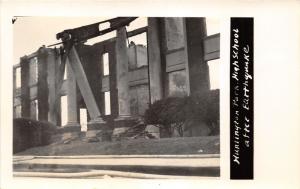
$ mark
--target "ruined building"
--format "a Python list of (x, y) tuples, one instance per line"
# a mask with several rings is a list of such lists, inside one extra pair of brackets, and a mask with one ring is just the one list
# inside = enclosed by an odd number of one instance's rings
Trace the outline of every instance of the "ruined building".
[[(144, 114), (149, 105), (155, 101), (170, 96), (177, 96), (188, 95), (210, 90), (208, 61), (218, 59), (220, 55), (220, 34), (207, 36), (206, 23), (205, 18), (148, 18), (148, 26), (131, 31), (126, 31), (125, 26), (116, 30), (116, 37), (90, 45), (80, 43), (75, 45), (76, 50), (82, 66), (80, 72), (84, 75), (77, 75), (72, 71), (77, 68), (72, 67), (73, 60), (67, 60), (66, 67), (66, 73), (60, 88), (58, 86), (60, 81), (58, 75), (62, 59), (61, 50), (57, 48), (47, 48), (43, 46), (35, 52), (20, 59), (20, 63), (14, 66), (14, 118), (21, 117), (26, 117), (38, 120), (51, 122), (55, 125), (70, 128), (74, 131), (86, 130), (84, 124), (87, 123), (87, 130), (100, 130), (104, 128), (109, 128), (113, 129), (131, 126), (131, 120)], [(147, 46), (127, 42), (128, 37), (146, 33), (147, 41)], [(67, 113), (67, 123), (62, 123), (63, 118)], [(87, 81), (82, 80), (82, 76), (86, 77)], [(85, 118), (80, 115), (87, 113)], [(179, 80), (181, 83), (173, 83)]]

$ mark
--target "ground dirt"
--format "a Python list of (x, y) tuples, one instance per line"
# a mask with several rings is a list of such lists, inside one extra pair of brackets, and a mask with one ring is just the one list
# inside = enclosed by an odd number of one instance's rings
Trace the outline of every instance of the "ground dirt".
[(83, 141), (79, 139), (71, 142), (67, 144), (52, 144), (47, 146), (43, 146), (31, 148), (19, 153), (14, 155), (38, 155), (42, 156), (53, 155), (130, 155), (147, 154), (151, 155), (158, 154), (162, 155), (167, 154), (171, 155), (172, 154), (220, 154), (220, 141), (219, 136), (207, 136), (205, 137), (185, 137), (173, 138), (151, 139), (135, 139), (119, 141), (111, 142), (102, 142), (88, 143)]

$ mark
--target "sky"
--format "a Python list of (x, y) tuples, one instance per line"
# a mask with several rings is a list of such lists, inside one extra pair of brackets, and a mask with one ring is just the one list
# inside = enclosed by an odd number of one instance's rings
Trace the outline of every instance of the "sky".
[[(110, 18), (100, 17), (37, 17), (18, 17), (13, 27), (14, 31), (14, 64), (19, 63), (20, 57), (31, 54), (37, 50), (43, 45), (47, 46), (58, 42), (60, 42), (56, 40), (56, 34), (66, 29), (70, 29), (98, 22), (105, 20)], [(207, 18), (207, 25), (208, 35), (216, 33), (220, 31), (218, 19), (214, 18)], [(127, 28), (128, 31), (130, 31), (147, 25), (147, 19), (144, 17), (140, 17), (132, 22)], [(110, 38), (115, 36), (115, 31), (100, 37), (97, 37), (88, 41), (87, 44), (92, 44), (99, 41)], [(143, 36), (137, 35), (134, 40), (142, 44), (145, 44), (145, 40)]]
[[(102, 18), (96, 17), (18, 17), (13, 27), (14, 37), (14, 64), (19, 63), (20, 57), (31, 54), (40, 48), (43, 44), (47, 46), (59, 42), (56, 38), (56, 34), (66, 29), (70, 29), (78, 27), (85, 25), (91, 24), (105, 20), (110, 18), (100, 17)], [(127, 29), (129, 31), (146, 25), (146, 18), (139, 18), (132, 22)], [(111, 32), (103, 36), (94, 38), (88, 41), (87, 44), (92, 44), (99, 41), (110, 38), (115, 36), (115, 32)], [(143, 39), (135, 39), (140, 41)]]

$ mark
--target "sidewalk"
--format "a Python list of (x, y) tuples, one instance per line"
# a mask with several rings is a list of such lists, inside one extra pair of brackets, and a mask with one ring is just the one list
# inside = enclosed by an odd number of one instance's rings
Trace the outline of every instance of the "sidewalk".
[(206, 155), (119, 155), (121, 156), (113, 155), (81, 156), (14, 156), (13, 160), (14, 176), (19, 177), (44, 177), (67, 178), (101, 178), (105, 176), (110, 177), (149, 178), (166, 178), (197, 177), (217, 177), (220, 173), (220, 160), (218, 154), (208, 154)]

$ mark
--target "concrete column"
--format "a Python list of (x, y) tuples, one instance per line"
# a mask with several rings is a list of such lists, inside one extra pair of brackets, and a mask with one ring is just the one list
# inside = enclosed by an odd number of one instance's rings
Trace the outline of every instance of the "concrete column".
[(61, 61), (60, 57), (56, 49), (55, 51), (54, 49), (53, 53), (49, 53), (47, 57), (47, 80), (49, 93), (48, 94), (48, 102), (49, 106), (48, 117), (48, 121), (55, 125), (57, 125), (58, 122), (57, 117), (58, 112), (56, 107), (55, 106), (56, 95), (57, 91), (57, 87), (56, 83), (57, 83), (58, 67)]
[(163, 85), (162, 76), (163, 72), (161, 62), (160, 34), (159, 27), (159, 18), (148, 18), (148, 31), (147, 35), (148, 47), (148, 59), (149, 69), (150, 91), (150, 101), (151, 105), (154, 102), (163, 98)]
[[(110, 98), (111, 98), (111, 118), (115, 118), (118, 117), (119, 108), (118, 107), (118, 96), (117, 83), (116, 68), (117, 70), (116, 55), (116, 51), (115, 44), (117, 43), (113, 42), (115, 43), (111, 43), (107, 46), (106, 46), (109, 53), (109, 68), (110, 72), (109, 77)], [(114, 124), (109, 124), (112, 125)]]
[(129, 91), (128, 76), (128, 69), (129, 59), (127, 53), (127, 39), (125, 26), (117, 30), (116, 44), (115, 49), (116, 47), (116, 73), (117, 71), (116, 78), (117, 78), (118, 102), (119, 113), (117, 118), (115, 121), (115, 127), (127, 127), (131, 126), (130, 101)]
[(185, 18), (184, 28), (185, 30), (186, 46), (187, 66), (187, 71), (189, 83), (190, 93), (191, 95), (209, 91), (210, 90), (209, 75), (209, 68), (207, 63), (204, 59), (204, 44), (203, 40), (207, 35), (205, 18)]
[(68, 59), (67, 60), (67, 82), (67, 92), (68, 110), (68, 122), (66, 126), (73, 126), (80, 127), (80, 125), (78, 122), (78, 114), (77, 95), (77, 91), (76, 80), (74, 76), (74, 74), (70, 66)]
[(48, 62), (47, 60), (48, 54), (51, 54), (51, 50), (50, 49), (48, 50), (45, 48), (43, 47), (39, 49), (38, 54), (38, 62), (37, 60), (38, 72), (37, 94), (38, 106), (38, 120), (43, 121), (48, 121), (48, 111), (49, 107), (48, 102), (48, 92), (47, 73), (47, 68)]
[(67, 57), (65, 67), (66, 65), (65, 71), (67, 75), (67, 82), (66, 80), (67, 86), (67, 102), (68, 120), (67, 124), (63, 127), (62, 128), (63, 135), (62, 136), (62, 140), (65, 141), (72, 140), (78, 138), (81, 130), (80, 125), (78, 122), (78, 117), (77, 98), (77, 91), (76, 80), (70, 64), (68, 59)]
[(129, 60), (127, 54), (127, 47), (126, 40), (127, 40), (125, 27), (121, 27), (123, 28), (117, 30), (116, 51), (117, 74), (117, 82), (119, 110), (119, 116), (122, 117), (129, 117), (130, 115), (130, 107), (129, 96), (128, 75), (128, 66)]
[(20, 67), (21, 65), (21, 117), (25, 117), (30, 118), (30, 110), (31, 112), (30, 106), (31, 108), (30, 100), (30, 96), (29, 79), (29, 62), (27, 57), (26, 56), (21, 58)]

